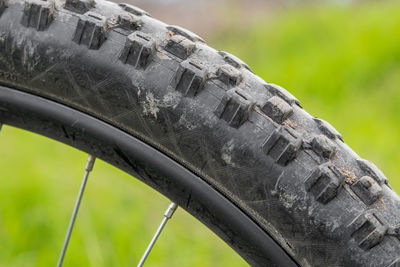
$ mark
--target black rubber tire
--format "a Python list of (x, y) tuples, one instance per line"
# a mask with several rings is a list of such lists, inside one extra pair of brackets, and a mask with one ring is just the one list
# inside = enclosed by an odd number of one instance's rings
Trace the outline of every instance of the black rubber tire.
[[(162, 178), (155, 169), (143, 169), (129, 155), (128, 148), (114, 149), (112, 157), (119, 158), (119, 165), (133, 169), (146, 183), (169, 196), (215, 231), (252, 265), (291, 264), (290, 259), (303, 266), (400, 266), (400, 198), (392, 190), (382, 172), (372, 163), (362, 159), (344, 143), (340, 134), (327, 122), (313, 117), (302, 109), (297, 99), (281, 87), (267, 83), (252, 73), (248, 66), (237, 58), (225, 52), (219, 52), (207, 46), (199, 36), (179, 27), (165, 25), (142, 10), (129, 5), (90, 0), (45, 1), (39, 0), (0, 0), (0, 84), (54, 101), (86, 114), (141, 140), (189, 170), (222, 195), (269, 235), (287, 254), (283, 263), (271, 258), (271, 254), (240, 240), (250, 240), (245, 232), (232, 231), (234, 218), (221, 219), (222, 215), (207, 210), (213, 203), (197, 206), (200, 200), (193, 198), (190, 187), (174, 188), (175, 183)], [(54, 122), (50, 123), (52, 113), (42, 121), (35, 115), (17, 119), (9, 101), (4, 100), (0, 113), (0, 119), (22, 125), (29, 125), (40, 133), (61, 127), (64, 134), (59, 140), (78, 146), (84, 137), (71, 131), (75, 125), (58, 125)], [(91, 142), (85, 149), (107, 160), (107, 153)], [(44, 127), (31, 124), (46, 121)], [(260, 244), (254, 236), (254, 244)]]

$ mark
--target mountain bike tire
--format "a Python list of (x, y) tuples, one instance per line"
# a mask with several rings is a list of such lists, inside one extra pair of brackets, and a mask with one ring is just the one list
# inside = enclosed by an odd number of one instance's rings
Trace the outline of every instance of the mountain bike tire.
[(244, 62), (229, 53), (210, 48), (202, 38), (183, 28), (162, 23), (137, 7), (98, 0), (45, 1), (41, 0), (0, 0), (0, 121), (48, 136), (92, 154), (130, 173), (174, 201), (209, 227), (253, 266), (400, 266), (400, 198), (391, 188), (386, 177), (374, 164), (361, 158), (344, 143), (341, 135), (330, 124), (307, 113), (296, 98), (283, 88), (266, 82), (254, 74)]

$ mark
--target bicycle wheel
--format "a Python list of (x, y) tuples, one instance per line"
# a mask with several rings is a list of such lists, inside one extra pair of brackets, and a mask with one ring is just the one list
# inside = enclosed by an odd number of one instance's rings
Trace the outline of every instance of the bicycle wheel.
[(329, 265), (352, 266), (396, 266), (400, 261), (400, 199), (391, 189), (385, 176), (371, 162), (361, 159), (344, 143), (340, 134), (327, 122), (313, 117), (303, 110), (297, 99), (281, 87), (267, 83), (255, 75), (245, 63), (230, 54), (212, 49), (198, 36), (180, 27), (167, 25), (153, 18), (141, 9), (125, 4), (88, 0), (69, 0), (62, 2), (31, 0), (3, 1), (0, 6), (0, 102), (0, 122), (12, 125), (45, 135), (94, 155), (132, 174), (177, 203), (213, 230), (251, 264), (259, 266)]

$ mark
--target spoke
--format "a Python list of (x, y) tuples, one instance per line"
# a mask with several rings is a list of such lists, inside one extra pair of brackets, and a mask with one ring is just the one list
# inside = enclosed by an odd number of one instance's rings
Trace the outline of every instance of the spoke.
[(84, 192), (87, 181), (90, 173), (93, 169), (94, 164), (96, 159), (93, 155), (88, 155), (87, 161), (85, 167), (85, 173), (82, 180), (78, 196), (76, 200), (75, 206), (70, 220), (68, 228), (63, 245), (59, 258), (57, 265), (57, 267), (61, 267), (63, 263), (64, 258), (68, 245), (71, 235), (73, 228), (79, 209), (80, 205)]
[(138, 267), (144, 266), (143, 265), (147, 258), (154, 245), (162, 231), (167, 222), (173, 215), (178, 206), (174, 203), (172, 202), (167, 209), (164, 214), (164, 217), (160, 225), (157, 230), (148, 246), (141, 259), (137, 266)]

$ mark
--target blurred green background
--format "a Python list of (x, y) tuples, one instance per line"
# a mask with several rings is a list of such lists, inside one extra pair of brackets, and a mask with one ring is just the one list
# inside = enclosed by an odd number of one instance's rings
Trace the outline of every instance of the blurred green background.
[[(309, 112), (330, 122), (343, 134), (345, 140), (360, 156), (376, 163), (384, 172), (395, 190), (400, 193), (400, 179), (397, 175), (400, 171), (400, 15), (400, 3), (396, 1), (335, 1), (301, 4), (290, 3), (285, 5), (264, 4), (245, 11), (242, 1), (233, 1), (217, 10), (219, 25), (212, 30), (205, 29), (208, 43), (218, 49), (228, 51), (240, 57), (252, 67), (253, 71), (269, 82), (277, 83), (292, 92)], [(39, 136), (6, 126), (0, 134), (0, 266), (54, 266), (60, 250), (69, 218), (80, 183), (86, 155), (74, 149)], [(165, 198), (129, 176), (99, 160), (90, 179), (64, 266), (134, 266), (158, 225), (168, 202)], [(246, 266), (245, 262), (213, 234), (183, 210), (179, 210), (162, 235), (146, 266)]]

